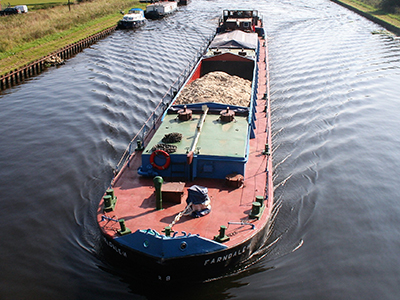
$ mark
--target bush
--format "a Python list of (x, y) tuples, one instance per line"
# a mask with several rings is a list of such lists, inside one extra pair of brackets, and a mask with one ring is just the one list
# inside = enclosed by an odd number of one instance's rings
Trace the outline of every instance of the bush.
[(382, 0), (362, 0), (360, 1), (368, 5), (372, 6), (376, 8), (379, 8), (381, 4)]
[(400, 0), (383, 0), (381, 4), (381, 8), (385, 11), (389, 13), (396, 13), (400, 8)]

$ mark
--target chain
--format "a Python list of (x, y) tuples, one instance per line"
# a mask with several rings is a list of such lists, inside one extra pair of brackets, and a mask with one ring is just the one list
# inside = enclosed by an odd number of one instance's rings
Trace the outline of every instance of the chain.
[(173, 225), (178, 222), (183, 215), (190, 209), (192, 203), (189, 203), (183, 211), (182, 211), (177, 215), (173, 221), (169, 226), (172, 230)]

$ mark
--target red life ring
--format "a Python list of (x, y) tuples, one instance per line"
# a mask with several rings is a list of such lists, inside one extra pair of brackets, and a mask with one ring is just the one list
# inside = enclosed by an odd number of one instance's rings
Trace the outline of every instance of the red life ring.
[[(150, 164), (155, 168), (159, 170), (163, 170), (167, 168), (170, 164), (171, 159), (169, 154), (166, 152), (162, 150), (156, 150), (151, 154), (150, 159)], [(164, 156), (166, 160), (165, 164), (161, 166), (157, 165), (154, 161), (156, 155), (162, 155)]]

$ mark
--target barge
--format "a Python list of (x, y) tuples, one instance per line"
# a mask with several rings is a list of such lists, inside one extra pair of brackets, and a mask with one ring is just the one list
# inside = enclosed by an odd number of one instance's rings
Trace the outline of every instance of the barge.
[[(270, 232), (273, 213), (273, 194), (271, 142), (271, 112), (270, 107), (267, 46), (261, 17), (256, 10), (224, 10), (215, 36), (179, 91), (142, 139), (135, 140), (137, 148), (129, 152), (127, 160), (113, 179), (98, 206), (97, 221), (101, 231), (105, 247), (113, 257), (134, 273), (152, 280), (163, 282), (203, 281), (238, 272), (247, 266), (266, 244)], [(211, 85), (216, 85), (212, 91), (207, 91)]]
[(148, 19), (160, 19), (170, 14), (174, 13), (177, 9), (178, 5), (176, 1), (159, 1), (161, 2), (157, 2), (147, 5), (145, 13), (145, 17)]

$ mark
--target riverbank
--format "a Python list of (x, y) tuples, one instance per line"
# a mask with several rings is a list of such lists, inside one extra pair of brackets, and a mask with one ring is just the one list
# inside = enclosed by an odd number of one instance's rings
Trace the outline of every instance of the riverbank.
[(86, 2), (72, 7), (70, 12), (67, 6), (60, 6), (49, 9), (36, 11), (23, 14), (0, 18), (0, 36), (2, 36), (0, 43), (0, 76), (22, 67), (69, 45), (73, 44), (90, 36), (103, 31), (116, 25), (118, 21), (121, 17), (120, 10), (126, 10), (132, 7), (138, 7), (145, 8), (145, 4), (141, 3), (137, 0), (114, 0), (106, 1)]
[(330, 0), (349, 9), (376, 23), (397, 35), (400, 35), (400, 15), (394, 14), (390, 14), (383, 11), (372, 6), (370, 6), (360, 1), (350, 0)]

